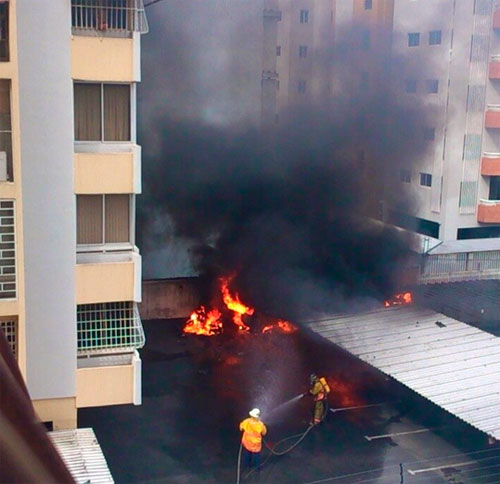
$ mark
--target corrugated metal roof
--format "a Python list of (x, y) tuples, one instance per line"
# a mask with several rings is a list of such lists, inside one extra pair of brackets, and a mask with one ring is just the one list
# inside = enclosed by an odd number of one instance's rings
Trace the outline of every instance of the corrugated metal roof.
[(483, 239), (476, 239), (456, 240), (446, 241), (439, 245), (429, 250), (428, 254), (432, 255), (471, 252), (494, 251), (500, 250), (500, 238), (487, 238)]
[(337, 316), (331, 319), (308, 323), (310, 329), (397, 380), (439, 406), (480, 430), (500, 440), (500, 338), (436, 312), (411, 306), (402, 306), (353, 315)]
[(114, 481), (92, 427), (80, 429), (49, 432), (49, 436), (75, 480), (79, 484), (103, 484), (114, 483)]

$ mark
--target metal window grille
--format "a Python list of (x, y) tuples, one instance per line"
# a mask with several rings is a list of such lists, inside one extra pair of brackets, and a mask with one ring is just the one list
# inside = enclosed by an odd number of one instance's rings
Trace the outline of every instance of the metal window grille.
[(9, 318), (11, 319), (0, 320), (0, 329), (3, 330), (5, 336), (10, 346), (12, 352), (17, 360), (18, 354), (18, 350), (17, 327), (17, 318)]
[(15, 236), (15, 212), (13, 200), (0, 200), (0, 299), (16, 298), (16, 269)]
[(484, 109), (485, 87), (484, 85), (469, 85), (468, 89), (467, 100), (467, 110), (474, 112), (482, 112)]
[(485, 35), (476, 34), (472, 36), (471, 51), (471, 61), (483, 62), (487, 60), (488, 55), (489, 41), (489, 36)]
[(477, 181), (462, 181), (461, 183), (460, 190), (459, 207), (464, 208), (464, 207), (475, 208), (476, 204), (476, 200), (477, 188), (478, 185)]
[(429, 34), (429, 45), (437, 45), (441, 44), (442, 34), (441, 35), (441, 30), (437, 30), (435, 31), (430, 31)]
[(481, 157), (481, 134), (465, 134), (464, 153), (464, 160), (475, 160)]
[(77, 306), (77, 341), (78, 355), (84, 355), (132, 351), (145, 345), (145, 337), (137, 306), (132, 302), (113, 302), (109, 303), (86, 304)]
[(102, 32), (110, 31), (113, 32), (124, 32), (129, 33), (133, 32), (148, 33), (148, 25), (144, 7), (143, 0), (72, 0), (72, 27), (76, 30), (96, 30)]
[(300, 23), (308, 23), (309, 17), (309, 11), (307, 10), (301, 10), (300, 13)]
[(492, 4), (491, 0), (475, 0), (474, 5), (474, 13), (477, 15), (489, 15), (491, 8)]
[(420, 33), (408, 33), (408, 46), (411, 47), (419, 46), (420, 42)]

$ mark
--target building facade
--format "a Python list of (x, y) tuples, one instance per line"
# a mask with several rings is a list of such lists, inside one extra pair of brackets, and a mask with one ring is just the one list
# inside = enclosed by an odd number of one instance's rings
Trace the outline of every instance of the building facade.
[(417, 134), (428, 147), (426, 155), (417, 170), (402, 169), (401, 178), (418, 202), (415, 219), (422, 232), (444, 240), (500, 236), (500, 194), (498, 190), (500, 150), (499, 125), (496, 121), (500, 101), (496, 76), (496, 56), (500, 39), (497, 24), (500, 18), (493, 0), (465, 0), (460, 2), (431, 0), (395, 0), (393, 51), (404, 56), (406, 73), (402, 76), (399, 89), (409, 99), (418, 99), (432, 110), (432, 121)]
[[(384, 207), (384, 215), (394, 223), (443, 240), (494, 237), (500, 237), (500, 56), (500, 12), (497, 0), (356, 0), (315, 2), (307, 0), (267, 0), (273, 2), (276, 60), (266, 57), (273, 83), (272, 89), (268, 81), (263, 109), (270, 120), (272, 111), (277, 122), (282, 112), (294, 105), (316, 103), (324, 96), (336, 95), (336, 78), (343, 69), (342, 52), (347, 49), (352, 53), (349, 62), (352, 89), (361, 94), (381, 89), (387, 81), (393, 83), (392, 89), (404, 103), (424, 106), (428, 113), (416, 137), (426, 149), (419, 162), (405, 165), (406, 160), (401, 160), (401, 170), (395, 183), (402, 183), (414, 203), (413, 213), (398, 213), (394, 207)], [(392, 66), (387, 62), (391, 56), (398, 61)]]
[(141, 192), (141, 150), (136, 143), (135, 94), (140, 77), (140, 35), (148, 30), (142, 0), (60, 0), (48, 2), (41, 0), (12, 0), (0, 2), (0, 103), (2, 126), (0, 141), (0, 323), (11, 344), (41, 421), (52, 423), (54, 429), (75, 427), (78, 407), (141, 402), (141, 363), (137, 351), (144, 343), (144, 335), (136, 305), (141, 299), (141, 258), (135, 243), (135, 196)]

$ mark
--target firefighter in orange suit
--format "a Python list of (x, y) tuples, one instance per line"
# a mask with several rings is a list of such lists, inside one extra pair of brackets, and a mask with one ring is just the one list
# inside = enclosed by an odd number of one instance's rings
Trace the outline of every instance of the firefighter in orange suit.
[(259, 471), (260, 457), (262, 446), (262, 437), (266, 435), (267, 429), (263, 422), (260, 419), (260, 410), (257, 408), (253, 408), (249, 413), (250, 417), (245, 419), (240, 423), (239, 428), (243, 433), (241, 442), (243, 447), (244, 462), (248, 468), (253, 468)]
[(310, 383), (311, 387), (308, 394), (313, 396), (314, 400), (313, 418), (312, 419), (311, 424), (316, 425), (322, 422), (326, 416), (328, 410), (327, 397), (330, 391), (330, 388), (325, 378), (319, 378), (316, 374), (312, 373), (310, 376)]

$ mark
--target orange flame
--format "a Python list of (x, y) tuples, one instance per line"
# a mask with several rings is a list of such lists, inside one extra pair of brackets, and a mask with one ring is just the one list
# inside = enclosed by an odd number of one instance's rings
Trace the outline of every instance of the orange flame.
[(224, 303), (229, 310), (233, 311), (233, 322), (237, 325), (239, 330), (246, 331), (250, 330), (249, 326), (244, 323), (242, 319), (242, 315), (252, 315), (254, 312), (254, 308), (247, 306), (241, 302), (237, 293), (232, 296), (229, 291), (229, 284), (234, 276), (229, 277), (220, 279), (221, 285), (221, 291)]
[(283, 320), (278, 320), (276, 324), (267, 325), (262, 328), (261, 333), (267, 333), (271, 332), (276, 329), (277, 329), (283, 333), (292, 333), (296, 331), (297, 331), (297, 327), (290, 323), (290, 322)]
[(210, 336), (221, 333), (222, 329), (221, 313), (217, 309), (213, 309), (207, 313), (205, 307), (201, 306), (200, 308), (192, 313), (183, 330), (186, 333), (191, 333), (193, 334)]
[(411, 304), (413, 301), (411, 292), (405, 292), (403, 293), (399, 293), (393, 296), (388, 300), (384, 301), (384, 306), (387, 307), (403, 305)]

